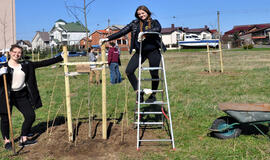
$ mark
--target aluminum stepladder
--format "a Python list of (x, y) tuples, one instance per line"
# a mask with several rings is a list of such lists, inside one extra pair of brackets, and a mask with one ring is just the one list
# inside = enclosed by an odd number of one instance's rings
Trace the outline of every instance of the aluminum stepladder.
[[(168, 91), (167, 84), (165, 67), (164, 58), (162, 54), (163, 53), (162, 40), (162, 35), (158, 32), (144, 32), (143, 35), (158, 36), (159, 36), (160, 40), (161, 47), (160, 48), (161, 58), (161, 62), (160, 67), (142, 67), (141, 60), (142, 62), (142, 55), (141, 57), (142, 51), (142, 42), (140, 42), (139, 64), (138, 86), (137, 113), (135, 110), (135, 114), (137, 114), (137, 122), (134, 123), (137, 125), (137, 150), (139, 150), (140, 144), (140, 142), (144, 142), (157, 141), (155, 142), (162, 141), (168, 141), (172, 143), (172, 147), (174, 151), (175, 149), (174, 138), (172, 124), (170, 107)], [(162, 89), (160, 90), (152, 90), (153, 94), (154, 93), (162, 92), (162, 101), (156, 101), (152, 103), (140, 102), (140, 96), (141, 96), (140, 92), (144, 90), (141, 89), (141, 81), (144, 80), (149, 80), (149, 79), (142, 79), (141, 75), (142, 71), (150, 71), (152, 70), (161, 70), (163, 78), (163, 80), (159, 78), (160, 79), (150, 79), (151, 80), (149, 81), (159, 80), (157, 81), (162, 81)], [(165, 122), (163, 121), (163, 117), (162, 118), (162, 122), (142, 122), (140, 121), (141, 115), (159, 115), (163, 116), (169, 121), (169, 125), (168, 127), (170, 139), (141, 139), (140, 136), (140, 126), (143, 125), (162, 125), (162, 129), (163, 127)], [(161, 111), (159, 112), (141, 112), (140, 109), (141, 109), (141, 105), (161, 105)], [(166, 114), (163, 109), (164, 106), (167, 106), (168, 116)], [(164, 101), (164, 93), (165, 91), (166, 101)], [(163, 88), (164, 85), (164, 90)]]

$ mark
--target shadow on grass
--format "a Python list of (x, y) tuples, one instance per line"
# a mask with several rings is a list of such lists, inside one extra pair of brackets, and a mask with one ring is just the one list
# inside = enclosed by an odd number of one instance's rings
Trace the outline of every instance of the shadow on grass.
[[(47, 131), (47, 122), (41, 122), (39, 123), (33, 127), (31, 129), (31, 133), (27, 136), (31, 137), (31, 139), (35, 140), (42, 134)], [(54, 121), (52, 120), (48, 122), (48, 128), (55, 126), (61, 125), (65, 123), (66, 122), (65, 117), (61, 116), (58, 116)], [(14, 140), (15, 142), (19, 141), (20, 137), (19, 137)]]
[[(252, 123), (250, 124), (242, 124), (238, 127), (241, 129), (241, 135), (245, 135), (249, 136), (254, 135), (263, 135), (270, 139), (270, 135), (268, 134), (269, 130), (269, 126), (261, 124), (256, 124), (256, 128), (253, 123), (253, 126)], [(211, 132), (207, 134), (209, 135), (208, 136), (212, 137), (217, 138), (214, 133), (216, 132)]]
[(266, 134), (269, 132), (269, 126), (268, 126), (261, 124), (256, 124), (257, 128), (253, 127), (255, 126), (245, 124), (243, 125), (241, 125), (241, 130), (242, 130), (241, 134), (246, 135), (257, 135), (264, 134), (268, 136), (269, 139), (269, 135)]
[[(47, 122), (43, 122), (39, 123), (33, 127), (31, 128), (31, 132), (28, 136), (29, 138), (30, 136), (31, 140), (35, 140), (42, 134), (47, 131), (50, 127), (57, 126), (64, 124), (66, 122), (65, 117), (61, 116), (57, 116), (55, 120), (52, 120), (48, 122), (48, 129), (47, 126)], [(28, 151), (26, 152), (22, 152), (22, 151), (24, 147), (19, 147), (21, 148), (17, 151), (17, 155), (19, 155), (23, 154), (28, 153)], [(14, 142), (18, 142), (20, 139), (20, 137), (16, 137), (18, 138), (14, 139)]]

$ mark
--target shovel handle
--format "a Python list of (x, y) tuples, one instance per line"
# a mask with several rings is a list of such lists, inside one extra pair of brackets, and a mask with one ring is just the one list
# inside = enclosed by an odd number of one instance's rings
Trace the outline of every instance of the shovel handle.
[(7, 110), (9, 121), (9, 125), (11, 136), (12, 149), (14, 154), (16, 154), (15, 145), (13, 135), (13, 131), (12, 122), (10, 108), (8, 93), (7, 88), (7, 83), (6, 76), (7, 75), (3, 74), (4, 83), (4, 87), (6, 100), (6, 104)]

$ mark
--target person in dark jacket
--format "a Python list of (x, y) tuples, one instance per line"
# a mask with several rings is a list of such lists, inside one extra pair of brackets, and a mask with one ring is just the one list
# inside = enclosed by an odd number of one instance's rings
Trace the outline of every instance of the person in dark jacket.
[(1, 51), (0, 54), (0, 62), (6, 62), (6, 57)]
[[(159, 35), (148, 35), (142, 36), (142, 32), (161, 32), (161, 26), (159, 21), (151, 18), (151, 13), (146, 6), (139, 6), (136, 10), (135, 15), (136, 19), (131, 22), (118, 32), (111, 35), (106, 38), (100, 40), (100, 43), (104, 43), (104, 42), (113, 40), (121, 37), (131, 32), (130, 54), (134, 48), (135, 49), (135, 53), (130, 60), (127, 66), (126, 71), (127, 76), (133, 88), (136, 92), (138, 98), (138, 82), (136, 76), (134, 74), (139, 65), (139, 60), (140, 42), (142, 42), (142, 64), (148, 58), (150, 67), (159, 67), (161, 58), (160, 52), (159, 48), (161, 47)], [(158, 70), (151, 70), (150, 72), (152, 79), (159, 79)], [(156, 101), (155, 93), (152, 93), (145, 102), (152, 102)], [(152, 90), (158, 90), (159, 81), (152, 81)], [(141, 96), (140, 102), (144, 101), (143, 98), (143, 92), (140, 92)]]
[(47, 66), (59, 62), (63, 60), (62, 56), (55, 57), (50, 59), (37, 62), (25, 61), (21, 61), (23, 48), (18, 45), (12, 45), (9, 54), (9, 58), (8, 62), (0, 66), (0, 108), (1, 126), (1, 130), (2, 136), (5, 142), (5, 149), (11, 149), (11, 143), (9, 139), (9, 121), (7, 111), (3, 78), (3, 74), (7, 75), (6, 76), (7, 82), (7, 86), (9, 101), (11, 109), (13, 105), (22, 113), (24, 117), (24, 121), (21, 130), (21, 137), (19, 141), (19, 146), (25, 146), (37, 143), (36, 141), (27, 139), (27, 136), (31, 129), (32, 125), (35, 120), (35, 112), (34, 110), (42, 106), (40, 95), (38, 89), (35, 73), (35, 69), (41, 67)]
[(121, 83), (122, 79), (121, 81), (121, 75), (119, 69), (119, 60), (120, 62), (119, 55), (120, 57), (118, 48), (115, 47), (115, 43), (114, 42), (110, 42), (110, 48), (108, 52), (108, 62), (110, 70), (110, 80), (111, 84)]
[[(95, 64), (91, 64), (90, 67), (90, 74), (89, 79), (90, 83), (94, 83), (93, 81), (93, 77), (95, 74), (96, 82), (95, 82), (98, 86), (100, 83), (100, 72), (101, 71), (97, 70), (97, 65)], [(92, 62), (97, 62), (97, 58), (98, 60), (97, 56), (99, 56), (94, 53), (94, 50), (91, 46), (88, 50), (89, 56), (89, 61)]]

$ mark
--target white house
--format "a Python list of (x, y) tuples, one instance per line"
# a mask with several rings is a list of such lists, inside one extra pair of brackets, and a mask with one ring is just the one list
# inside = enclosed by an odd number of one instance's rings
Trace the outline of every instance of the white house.
[(162, 28), (161, 32), (162, 36), (163, 43), (167, 46), (165, 47), (171, 48), (179, 46), (177, 45), (178, 41), (183, 40), (184, 31), (183, 33), (182, 27), (175, 27), (173, 23), (170, 28)]
[(205, 28), (195, 28), (191, 29), (187, 28), (183, 28), (183, 29), (186, 35), (187, 34), (195, 34), (201, 39), (212, 39), (212, 37), (213, 37), (211, 32), (207, 26), (203, 27)]
[(32, 49), (40, 48), (42, 50), (49, 47), (49, 36), (48, 32), (43, 32), (37, 31), (35, 36), (34, 37), (32, 41)]
[(83, 25), (78, 22), (73, 23), (75, 22), (68, 23), (63, 20), (59, 19), (59, 20), (55, 22), (55, 24), (49, 33), (50, 41), (50, 46), (59, 45), (57, 44), (74, 45), (78, 45), (81, 39), (85, 37), (86, 35), (86, 29)]
[(27, 50), (31, 50), (32, 48), (31, 42), (27, 40), (17, 40), (17, 43), (15, 43), (23, 48), (23, 49)]
[(186, 34), (187, 35), (191, 34), (195, 34), (201, 39), (213, 39), (213, 37), (212, 33), (206, 25), (204, 28), (196, 28), (192, 29), (179, 27), (175, 27), (173, 23), (170, 28), (162, 28), (161, 32), (162, 36), (163, 43), (165, 44), (168, 49), (169, 49), (173, 48), (178, 47), (178, 41), (183, 41)]

